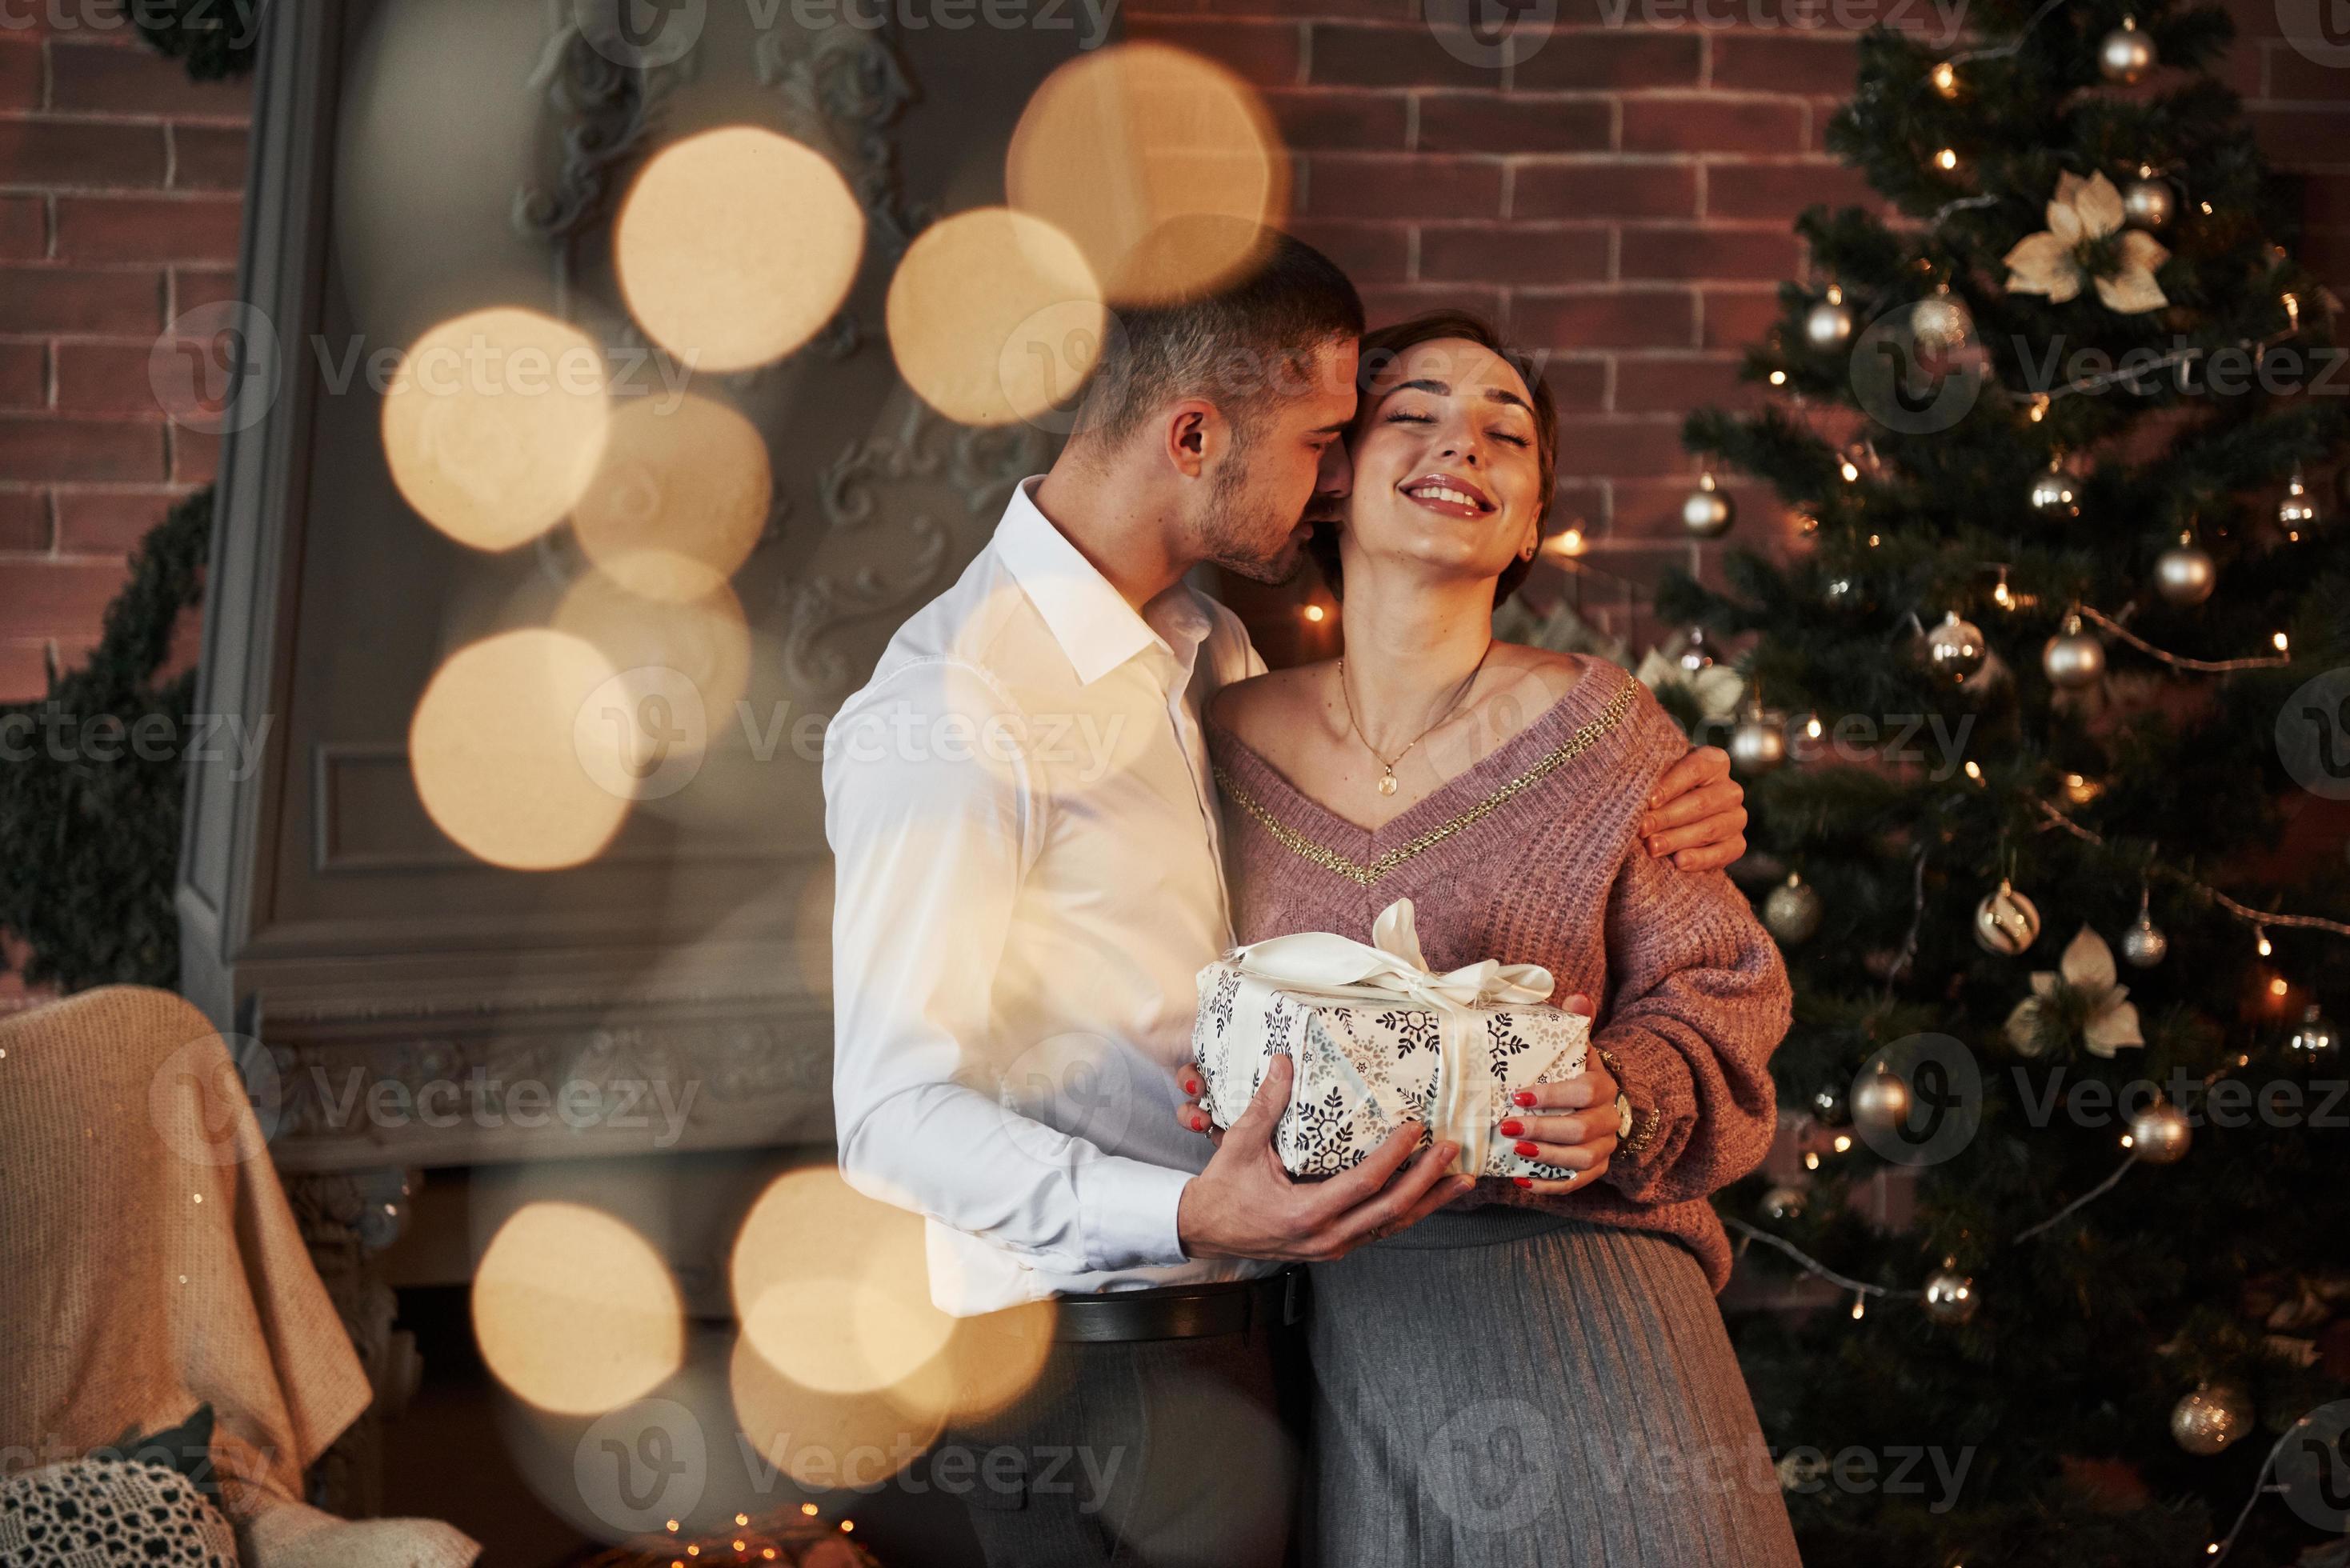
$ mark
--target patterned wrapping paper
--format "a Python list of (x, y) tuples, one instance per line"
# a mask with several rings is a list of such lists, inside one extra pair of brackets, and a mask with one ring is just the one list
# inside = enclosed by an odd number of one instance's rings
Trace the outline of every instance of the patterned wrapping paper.
[[(1406, 995), (1367, 995), (1361, 987), (1302, 988), (1275, 981), (1229, 958), (1201, 970), (1192, 1050), (1205, 1085), (1201, 1105), (1219, 1127), (1228, 1127), (1241, 1116), (1276, 1054), (1289, 1054), (1295, 1068), (1292, 1099), (1277, 1127), (1274, 1147), (1285, 1168), (1299, 1177), (1326, 1177), (1352, 1168), (1407, 1120), (1441, 1128), (1439, 1103), (1447, 1011)], [(1508, 1098), (1516, 1089), (1573, 1076), (1585, 1069), (1589, 1020), (1542, 1003), (1451, 1009), (1457, 1058), (1482, 1081), (1468, 1086), (1458, 1103), (1491, 1130), (1513, 1110)], [(1484, 1147), (1481, 1175), (1561, 1179), (1572, 1173), (1518, 1156), (1511, 1140), (1493, 1134)]]

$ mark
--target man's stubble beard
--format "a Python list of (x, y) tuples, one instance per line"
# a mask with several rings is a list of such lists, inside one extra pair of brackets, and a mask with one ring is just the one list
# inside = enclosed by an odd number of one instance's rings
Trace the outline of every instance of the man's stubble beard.
[[(1203, 528), (1202, 558), (1247, 580), (1271, 585), (1285, 584), (1296, 576), (1303, 565), (1304, 552), (1293, 536), (1300, 518), (1278, 519), (1264, 510), (1249, 511), (1244, 442), (1222, 466), (1211, 502), (1211, 514)], [(1253, 542), (1273, 535), (1276, 523), (1282, 524), (1275, 553), (1268, 557)]]

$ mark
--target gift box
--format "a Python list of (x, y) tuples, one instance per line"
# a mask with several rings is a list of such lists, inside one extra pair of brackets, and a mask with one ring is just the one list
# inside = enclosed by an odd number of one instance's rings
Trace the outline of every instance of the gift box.
[(1409, 899), (1390, 905), (1376, 920), (1369, 945), (1331, 933), (1299, 933), (1245, 946), (1201, 971), (1192, 1052), (1204, 1085), (1201, 1106), (1217, 1127), (1229, 1128), (1243, 1115), (1276, 1054), (1288, 1054), (1294, 1064), (1293, 1094), (1275, 1133), (1275, 1151), (1292, 1175), (1322, 1178), (1352, 1168), (1407, 1121), (1461, 1146), (1454, 1170), (1485, 1176), (1561, 1179), (1572, 1173), (1521, 1157), (1497, 1129), (1516, 1090), (1582, 1073), (1588, 1045), (1588, 1020), (1545, 1004), (1554, 981), (1540, 966), (1482, 962), (1440, 974), (1429, 971), (1419, 949)]

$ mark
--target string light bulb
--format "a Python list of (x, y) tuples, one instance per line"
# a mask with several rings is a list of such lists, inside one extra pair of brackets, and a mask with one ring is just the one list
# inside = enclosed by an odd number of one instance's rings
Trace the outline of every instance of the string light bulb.
[(2289, 651), (2289, 639), (2286, 632), (2280, 630), (2273, 634), (2272, 644), (2281, 655)]
[(1948, 60), (1937, 63), (1930, 74), (1930, 80), (1937, 92), (1945, 99), (1956, 99), (1959, 91), (1958, 73), (1953, 64)]
[(1308, 604), (1303, 610), (1304, 618), (1310, 623), (1319, 624), (1326, 618), (1326, 613), (1323, 607), (1317, 604)]
[(1954, 149), (1946, 147), (1938, 153), (1935, 161), (1938, 166), (1946, 171), (1955, 171), (1959, 161), (1959, 157)]
[(2262, 957), (2269, 957), (2272, 952), (2272, 945), (2263, 928), (2255, 926), (2256, 952)]

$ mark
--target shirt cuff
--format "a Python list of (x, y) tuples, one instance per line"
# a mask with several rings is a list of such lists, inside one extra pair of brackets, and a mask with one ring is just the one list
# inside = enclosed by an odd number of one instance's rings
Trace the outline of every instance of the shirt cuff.
[(1088, 1272), (1107, 1272), (1186, 1262), (1176, 1220), (1180, 1196), (1193, 1173), (1118, 1157), (1110, 1157), (1090, 1163), (1080, 1174), (1078, 1198)]

